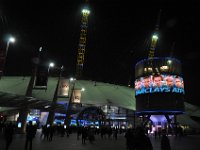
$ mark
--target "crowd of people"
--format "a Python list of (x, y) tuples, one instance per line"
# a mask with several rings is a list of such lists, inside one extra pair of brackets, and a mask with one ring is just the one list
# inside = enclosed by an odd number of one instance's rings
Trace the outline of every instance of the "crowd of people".
[[(143, 127), (132, 128), (126, 129), (111, 128), (110, 126), (103, 126), (99, 128), (89, 126), (85, 127), (67, 127), (64, 125), (52, 125), (54, 126), (48, 125), (44, 125), (46, 126), (42, 126), (39, 138), (42, 140), (50, 141), (51, 142), (53, 140), (53, 136), (56, 135), (62, 137), (70, 137), (71, 132), (72, 133), (76, 133), (77, 135), (77, 140), (81, 140), (81, 141), (83, 145), (87, 142), (92, 143), (97, 139), (94, 137), (98, 136), (102, 139), (112, 139), (117, 140), (118, 138), (118, 134), (124, 134), (124, 138), (126, 139), (126, 146), (127, 150), (153, 150), (153, 147), (150, 139), (148, 133)], [(37, 130), (37, 126), (35, 125), (30, 121), (27, 125), (26, 128), (26, 138), (25, 142), (24, 147), (25, 150), (32, 150), (32, 142), (35, 137)], [(2, 132), (4, 133), (5, 141), (5, 150), (9, 150), (9, 148), (12, 142), (13, 136), (15, 132), (16, 128), (12, 123), (7, 123), (3, 128)], [(170, 142), (168, 138), (168, 136), (166, 130), (162, 130), (159, 135), (160, 143), (161, 147), (159, 148), (162, 150), (171, 150)], [(156, 133), (158, 132), (154, 132), (155, 140), (157, 135)]]
[[(148, 133), (146, 133), (144, 128), (140, 127), (135, 128), (137, 129), (128, 129), (125, 134), (126, 142), (126, 146), (127, 150), (153, 150), (153, 147), (150, 139), (148, 135)], [(161, 144), (161, 150), (171, 150), (170, 142), (169, 139), (166, 134), (165, 130), (162, 131)]]

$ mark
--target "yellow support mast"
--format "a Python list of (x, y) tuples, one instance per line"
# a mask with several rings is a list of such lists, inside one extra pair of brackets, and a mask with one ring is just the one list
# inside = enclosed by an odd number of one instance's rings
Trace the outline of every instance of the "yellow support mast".
[(151, 43), (148, 56), (148, 59), (152, 59), (154, 57), (156, 45), (157, 45), (158, 37), (158, 33), (160, 21), (161, 11), (161, 9), (158, 15), (157, 22), (155, 29), (155, 32), (153, 34), (151, 39)]
[(82, 14), (80, 34), (78, 49), (77, 59), (76, 68), (76, 78), (80, 78), (82, 75), (83, 67), (84, 63), (84, 59), (86, 44), (87, 33), (88, 23), (88, 17), (90, 13), (89, 9), (85, 8), (82, 10)]
[(153, 34), (151, 39), (151, 43), (148, 56), (149, 61), (148, 62), (148, 73), (150, 73), (154, 75), (155, 73), (158, 74), (159, 74), (159, 70), (155, 68), (154, 70), (153, 63), (153, 59), (155, 54), (155, 50), (157, 45), (158, 39), (158, 34), (160, 21), (161, 11), (161, 9), (158, 15), (157, 21), (154, 33)]

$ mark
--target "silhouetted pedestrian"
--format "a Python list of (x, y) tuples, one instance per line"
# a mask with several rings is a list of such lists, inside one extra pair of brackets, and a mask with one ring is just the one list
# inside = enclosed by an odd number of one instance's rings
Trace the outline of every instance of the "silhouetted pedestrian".
[(41, 133), (40, 138), (44, 138), (43, 137), (45, 134), (45, 126), (43, 124), (41, 128), (42, 129)]
[(54, 132), (54, 126), (50, 126), (49, 129), (49, 141), (52, 141)]
[(6, 145), (5, 150), (9, 150), (8, 149), (12, 142), (14, 130), (14, 127), (11, 122), (5, 126), (5, 128), (4, 133), (5, 131), (4, 135), (5, 133), (5, 137)]
[(161, 150), (171, 150), (170, 141), (169, 143), (169, 138), (167, 137), (165, 132), (164, 131), (161, 139)]
[(117, 140), (118, 134), (118, 129), (114, 129), (114, 131), (113, 136), (115, 140)]
[(129, 150), (134, 150), (135, 148), (135, 139), (134, 130), (132, 129), (128, 129), (125, 134), (126, 142), (126, 149)]
[(77, 127), (77, 140), (79, 140), (79, 136), (81, 135), (81, 127)]
[(84, 126), (82, 129), (82, 144), (86, 144), (85, 143), (87, 136), (87, 130)]
[(154, 131), (154, 136), (156, 140), (157, 137), (157, 131)]
[(29, 150), (32, 150), (32, 141), (35, 136), (36, 132), (36, 130), (35, 126), (32, 125), (32, 121), (29, 121), (29, 123), (26, 127), (26, 139), (25, 146), (25, 150), (28, 150), (28, 144), (29, 146)]
[(136, 127), (136, 148), (134, 149), (139, 150), (153, 150), (153, 147), (149, 137), (146, 135), (145, 136), (145, 132), (143, 128), (142, 127), (138, 127), (137, 129)]

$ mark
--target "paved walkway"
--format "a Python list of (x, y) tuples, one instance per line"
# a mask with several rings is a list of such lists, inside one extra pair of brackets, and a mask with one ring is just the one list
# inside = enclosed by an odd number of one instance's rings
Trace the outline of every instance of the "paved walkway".
[[(76, 134), (75, 133), (70, 135), (70, 137), (66, 137), (54, 136), (52, 141), (51, 142), (43, 140), (39, 138), (40, 133), (38, 131), (37, 134), (34, 140), (33, 141), (33, 150), (126, 150), (125, 141), (124, 135), (122, 134), (118, 136), (118, 140), (110, 139), (101, 139), (100, 136), (96, 135), (96, 139), (93, 144), (89, 143), (87, 140), (85, 145), (81, 145), (81, 140), (77, 140), (76, 138)], [(170, 141), (172, 148), (172, 150), (199, 150), (200, 148), (200, 135), (189, 135), (191, 136), (186, 136), (181, 138), (179, 137), (170, 136)], [(10, 147), (9, 150), (24, 150), (25, 139), (25, 135), (16, 134)], [(154, 150), (160, 150), (160, 140), (158, 139), (154, 139), (152, 136), (151, 139), (153, 146)], [(5, 148), (5, 142), (1, 134), (0, 137), (0, 150), (4, 150)]]

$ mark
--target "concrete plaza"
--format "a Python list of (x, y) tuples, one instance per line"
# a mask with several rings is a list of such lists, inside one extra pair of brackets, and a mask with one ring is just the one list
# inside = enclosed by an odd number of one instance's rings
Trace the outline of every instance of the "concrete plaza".
[[(82, 139), (78, 140), (77, 139), (76, 133), (70, 134), (69, 138), (65, 136), (63, 137), (56, 135), (53, 137), (53, 141), (48, 141), (41, 139), (40, 138), (40, 132), (37, 132), (36, 136), (33, 141), (33, 149), (31, 150), (126, 150), (126, 142), (124, 136), (124, 134), (119, 134), (117, 140), (112, 139), (101, 139), (99, 134), (95, 136), (96, 140), (92, 143), (88, 143), (90, 142), (87, 140), (85, 145), (81, 144), (81, 140)], [(200, 135), (187, 135), (189, 136), (179, 137), (169, 136), (170, 142), (172, 149), (173, 150), (199, 150), (200, 148)], [(10, 145), (9, 150), (24, 150), (25, 140), (25, 135), (23, 134), (15, 134), (13, 140), (12, 144)], [(155, 138), (150, 136), (151, 140), (154, 150), (160, 150), (160, 139), (153, 139)], [(1, 133), (0, 138), (0, 150), (4, 150), (5, 148), (5, 142), (3, 138), (3, 135)]]

